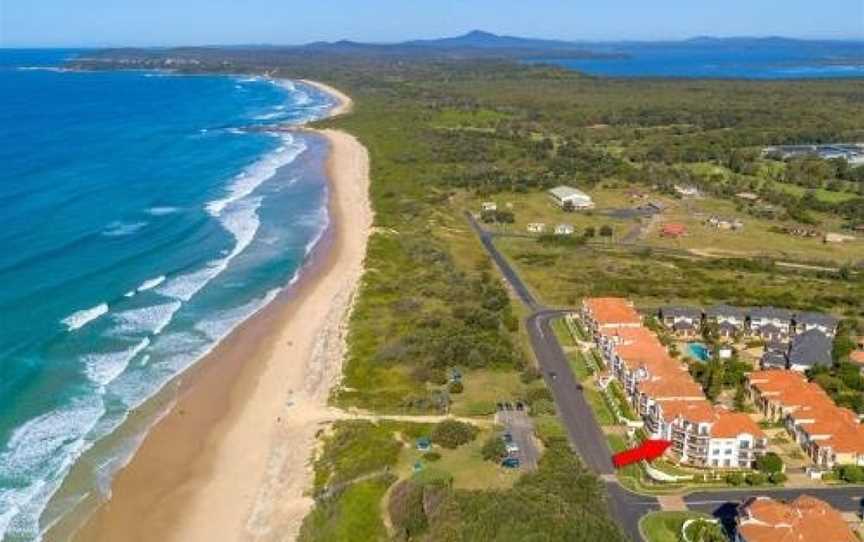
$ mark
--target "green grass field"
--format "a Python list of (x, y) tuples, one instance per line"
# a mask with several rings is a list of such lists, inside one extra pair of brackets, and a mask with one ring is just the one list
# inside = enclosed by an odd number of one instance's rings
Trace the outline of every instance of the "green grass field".
[(640, 522), (640, 529), (645, 537), (647, 542), (680, 542), (682, 526), (686, 520), (704, 517), (710, 517), (703, 514), (690, 512), (654, 512), (642, 518)]

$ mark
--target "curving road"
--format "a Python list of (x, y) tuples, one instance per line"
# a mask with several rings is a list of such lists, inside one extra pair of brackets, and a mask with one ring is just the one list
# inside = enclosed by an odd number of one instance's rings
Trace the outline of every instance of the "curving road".
[[(640, 518), (649, 512), (660, 510), (659, 500), (652, 496), (637, 494), (621, 486), (615, 477), (607, 440), (596, 420), (579, 384), (573, 375), (566, 357), (551, 327), (550, 321), (574, 310), (550, 310), (541, 304), (494, 244), (494, 236), (482, 228), (471, 214), (466, 212), (467, 219), (483, 245), (520, 301), (533, 311), (526, 321), (532, 348), (547, 385), (553, 394), (559, 416), (566, 430), (572, 448), (579, 454), (586, 465), (602, 477), (607, 491), (610, 513), (625, 533), (635, 541), (643, 541), (638, 525)], [(859, 512), (864, 504), (864, 487), (843, 486), (834, 488), (778, 489), (764, 488), (741, 490), (715, 490), (690, 493), (682, 498), (688, 509), (714, 515), (729, 525), (733, 522), (737, 505), (751, 496), (763, 495), (787, 501), (805, 493), (826, 501), (839, 510), (846, 512)]]

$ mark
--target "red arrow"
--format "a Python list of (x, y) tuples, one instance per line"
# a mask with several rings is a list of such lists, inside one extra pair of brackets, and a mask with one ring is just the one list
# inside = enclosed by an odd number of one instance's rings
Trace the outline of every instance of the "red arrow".
[(645, 441), (639, 446), (619, 453), (612, 456), (612, 460), (615, 467), (619, 468), (644, 460), (651, 461), (662, 455), (672, 444), (670, 441), (649, 439)]

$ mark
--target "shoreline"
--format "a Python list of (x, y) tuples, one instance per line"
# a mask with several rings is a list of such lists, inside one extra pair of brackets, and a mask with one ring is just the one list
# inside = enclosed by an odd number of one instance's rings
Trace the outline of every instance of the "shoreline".
[[(74, 534), (74, 540), (91, 541), (138, 540), (279, 540), (294, 539), (314, 500), (303, 492), (311, 488), (312, 472), (311, 461), (319, 428), (340, 415), (326, 406), (330, 391), (341, 377), (347, 321), (361, 276), (372, 216), (368, 195), (369, 171), (367, 150), (353, 137), (337, 130), (309, 130), (327, 139), (329, 146), (326, 169), (330, 226), (303, 266), (296, 283), (284, 289), (274, 301), (236, 328), (227, 338), (181, 377), (177, 398), (169, 413), (153, 426), (128, 464), (118, 472), (111, 484), (111, 498), (100, 506)], [(328, 117), (351, 111), (351, 98), (325, 85), (313, 84), (338, 100)]]

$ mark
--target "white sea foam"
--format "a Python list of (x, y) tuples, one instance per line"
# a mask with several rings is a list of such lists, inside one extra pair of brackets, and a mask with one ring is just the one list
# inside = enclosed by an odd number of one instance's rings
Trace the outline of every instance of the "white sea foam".
[(144, 338), (134, 346), (127, 350), (115, 352), (95, 354), (90, 354), (82, 357), (85, 364), (85, 372), (90, 381), (102, 388), (111, 382), (124, 372), (132, 359), (150, 344), (150, 338)]
[(176, 207), (164, 206), (158, 206), (147, 209), (147, 213), (153, 216), (161, 216), (173, 214), (179, 212), (180, 209)]
[(91, 444), (84, 438), (105, 412), (101, 398), (96, 395), (75, 399), (72, 403), (34, 418), (15, 429), (0, 455), (0, 480), (19, 480), (26, 479), (30, 482), (22, 485), (11, 485), (0, 491), (0, 539), (37, 540), (41, 538), (39, 519), (45, 506), (59, 486), (72, 464)]
[(112, 317), (118, 323), (113, 332), (120, 335), (146, 333), (156, 335), (162, 332), (171, 321), (174, 315), (180, 308), (182, 304), (179, 300), (116, 313)]
[(147, 222), (126, 223), (117, 221), (119, 222), (113, 222), (106, 227), (102, 234), (109, 237), (116, 237), (132, 235), (147, 226)]
[(23, 66), (16, 69), (22, 71), (42, 71), (58, 73), (64, 73), (73, 71), (73, 70), (66, 68), (51, 66)]
[(253, 300), (243, 305), (223, 312), (212, 318), (199, 321), (194, 327), (198, 331), (202, 333), (215, 344), (225, 338), (238, 324), (257, 312), (274, 300), (281, 289), (276, 288), (267, 292), (263, 298)]
[(283, 145), (276, 149), (236, 176), (229, 185), (226, 197), (211, 202), (206, 205), (207, 212), (218, 218), (226, 206), (249, 195), (259, 186), (274, 175), (278, 169), (294, 161), (306, 149), (306, 145), (301, 141), (296, 141), (291, 134), (282, 134)]
[(110, 310), (106, 302), (91, 308), (78, 311), (60, 321), (66, 326), (70, 332), (81, 328), (105, 314)]
[(154, 278), (146, 280), (138, 287), (136, 291), (140, 293), (141, 292), (152, 289), (158, 286), (167, 280), (165, 275), (161, 275), (161, 276)]

